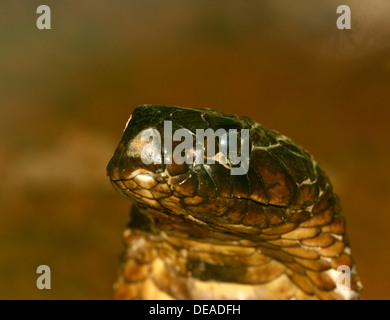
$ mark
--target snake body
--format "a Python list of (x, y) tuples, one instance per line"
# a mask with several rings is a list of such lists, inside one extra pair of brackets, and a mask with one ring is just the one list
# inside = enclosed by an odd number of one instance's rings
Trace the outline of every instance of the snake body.
[[(126, 248), (118, 281), (115, 285), (115, 298), (120, 299), (358, 299), (361, 286), (351, 254), (339, 201), (328, 178), (311, 155), (282, 134), (264, 127), (249, 118), (223, 113), (210, 109), (190, 109), (167, 106), (142, 105), (135, 109), (126, 127), (122, 138), (107, 168), (107, 173), (113, 186), (124, 196), (136, 203), (132, 208), (130, 222), (124, 233)], [(248, 129), (250, 140), (249, 169), (245, 175), (231, 175), (229, 167), (217, 161), (213, 164), (144, 163), (141, 159), (141, 150), (146, 142), (141, 139), (140, 132), (152, 128), (164, 135), (163, 128), (164, 121), (172, 121), (174, 129), (186, 129), (195, 136), (196, 129)], [(337, 285), (340, 265), (351, 271), (350, 289)]]

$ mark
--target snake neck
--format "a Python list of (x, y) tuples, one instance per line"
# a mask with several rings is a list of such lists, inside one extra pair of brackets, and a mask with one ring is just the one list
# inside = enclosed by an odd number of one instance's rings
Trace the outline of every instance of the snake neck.
[[(278, 234), (273, 238), (268, 235), (268, 240), (243, 240), (231, 234), (207, 230), (195, 225), (184, 224), (179, 221), (173, 221), (136, 207), (132, 210), (130, 226), (125, 230), (125, 241), (127, 248), (121, 273), (116, 288), (117, 298), (130, 298), (127, 296), (131, 291), (131, 298), (142, 299), (352, 299), (359, 298), (360, 283), (355, 273), (347, 238), (344, 233), (343, 217), (331, 213), (331, 222), (315, 235), (315, 219), (295, 229), (296, 237), (292, 233), (285, 239)], [(352, 271), (351, 287), (350, 291), (341, 291), (337, 286), (336, 272), (340, 265), (348, 266)]]

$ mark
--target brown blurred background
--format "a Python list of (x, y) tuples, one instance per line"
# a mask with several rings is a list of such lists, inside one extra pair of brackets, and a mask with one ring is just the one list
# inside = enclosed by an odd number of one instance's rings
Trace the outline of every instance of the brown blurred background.
[[(192, 107), (214, 107), (226, 112), (249, 116), (266, 126), (284, 133), (313, 153), (330, 176), (341, 199), (358, 271), (365, 288), (362, 296), (367, 299), (390, 299), (389, 253), (390, 245), (390, 131), (390, 2), (386, 0), (342, 1), (352, 9), (352, 30), (337, 30), (336, 25), (338, 1), (282, 0), (256, 1), (156, 0), (110, 1), (106, 0), (60, 1), (0, 0), (0, 298), (7, 299), (108, 299), (112, 297), (112, 285), (116, 278), (122, 246), (121, 235), (128, 219), (129, 203), (114, 191), (105, 175), (105, 167), (118, 143), (125, 124), (133, 109), (140, 104), (165, 104)], [(36, 267), (42, 264), (50, 265), (52, 273), (52, 290), (41, 291), (36, 288)], [(52, 13), (52, 30), (38, 30), (36, 8), (42, 4), (50, 5)]]

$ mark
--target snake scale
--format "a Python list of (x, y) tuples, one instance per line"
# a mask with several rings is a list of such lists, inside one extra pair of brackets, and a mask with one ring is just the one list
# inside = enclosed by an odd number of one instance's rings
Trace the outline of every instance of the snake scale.
[[(130, 222), (124, 233), (126, 247), (118, 280), (115, 286), (115, 299), (360, 299), (359, 293), (362, 287), (353, 260), (338, 197), (334, 193), (329, 179), (311, 155), (282, 134), (264, 127), (249, 118), (224, 113), (211, 109), (190, 109), (170, 106), (142, 105), (135, 109), (126, 126), (122, 139), (107, 167), (107, 174), (116, 191), (134, 202), (130, 215)], [(215, 157), (215, 163), (161, 163), (157, 161), (145, 164), (141, 156), (142, 150), (148, 142), (141, 139), (140, 132), (152, 128), (164, 135), (164, 121), (172, 121), (174, 131), (183, 128), (195, 136), (197, 129), (249, 129), (249, 167), (245, 175), (230, 175), (231, 168)], [(350, 273), (350, 289), (338, 286), (339, 266), (346, 266)], [(162, 150), (160, 156), (172, 151)], [(215, 138), (215, 147), (220, 146)]]

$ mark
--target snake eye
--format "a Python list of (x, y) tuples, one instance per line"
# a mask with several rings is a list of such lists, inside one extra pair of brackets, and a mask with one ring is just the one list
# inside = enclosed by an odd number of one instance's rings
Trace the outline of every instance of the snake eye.
[(167, 169), (170, 175), (173, 176), (174, 176), (186, 173), (188, 171), (188, 167), (186, 163), (180, 164), (178, 164), (174, 162), (172, 164), (168, 164), (167, 167)]
[(175, 176), (183, 174), (187, 172), (188, 170), (187, 162), (188, 162), (186, 151), (187, 150), (178, 148), (180, 149), (175, 148), (180, 144), (180, 141), (173, 141), (172, 145), (173, 149), (173, 151), (170, 157), (171, 164), (167, 164), (166, 166), (168, 171), (171, 176)]

